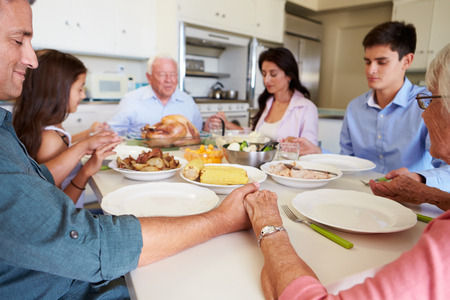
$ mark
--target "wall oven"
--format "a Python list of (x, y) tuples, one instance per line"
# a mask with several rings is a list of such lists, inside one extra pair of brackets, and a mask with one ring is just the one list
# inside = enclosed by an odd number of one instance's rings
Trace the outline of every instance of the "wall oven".
[(241, 101), (224, 101), (208, 102), (196, 101), (202, 117), (204, 123), (210, 116), (215, 114), (220, 111), (224, 112), (226, 116), (228, 121), (235, 123), (237, 125), (244, 127), (249, 127), (249, 103)]

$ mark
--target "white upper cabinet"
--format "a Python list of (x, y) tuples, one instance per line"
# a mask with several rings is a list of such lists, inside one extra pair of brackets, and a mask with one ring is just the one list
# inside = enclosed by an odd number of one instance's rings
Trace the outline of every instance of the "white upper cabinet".
[(394, 2), (392, 20), (401, 21), (408, 23), (412, 23), (416, 28), (417, 38), (416, 53), (412, 64), (409, 70), (416, 71), (421, 71), (425, 70), (436, 55), (446, 44), (450, 43), (450, 36), (447, 31), (450, 26), (450, 20), (447, 13), (450, 12), (450, 0), (398, 0)]
[(180, 16), (183, 21), (217, 29), (245, 34), (251, 34), (252, 28), (252, 17), (254, 13), (252, 0), (229, 0), (225, 1), (221, 0), (179, 0)]
[(150, 57), (156, 54), (156, 27), (157, 21), (155, 15), (156, 5), (155, 1), (129, 0), (117, 0), (115, 15), (115, 31), (116, 35), (115, 54), (132, 57)]
[(285, 0), (229, 0), (225, 1), (221, 0), (179, 0), (179, 5), (180, 19), (186, 22), (219, 30), (227, 31), (256, 37), (271, 41), (282, 42), (284, 23), (284, 14)]
[(285, 0), (254, 0), (256, 5), (255, 12), (255, 18), (254, 27), (255, 25), (254, 35), (258, 38), (270, 41), (281, 43), (283, 42), (284, 21), (285, 11)]
[(32, 41), (34, 48), (50, 48), (82, 54), (121, 56), (144, 58), (151, 55), (151, 45), (155, 39), (152, 35), (155, 31), (155, 27), (152, 23), (155, 19), (152, 15), (152, 9), (148, 10), (147, 6), (152, 6), (153, 1), (130, 0), (126, 1), (114, 0), (60, 0), (56, 1), (46, 0), (39, 0), (32, 5), (33, 16), (34, 37)]

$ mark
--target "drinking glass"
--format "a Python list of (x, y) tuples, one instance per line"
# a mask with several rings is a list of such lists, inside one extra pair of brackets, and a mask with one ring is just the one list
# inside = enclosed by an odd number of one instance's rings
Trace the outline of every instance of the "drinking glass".
[(297, 160), (299, 156), (300, 148), (299, 144), (298, 143), (280, 142), (279, 145), (278, 156), (278, 160)]

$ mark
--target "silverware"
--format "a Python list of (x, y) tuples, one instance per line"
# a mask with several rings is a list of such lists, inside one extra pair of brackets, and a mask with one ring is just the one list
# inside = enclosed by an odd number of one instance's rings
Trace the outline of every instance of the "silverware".
[[(375, 182), (379, 182), (382, 181), (387, 182), (391, 180), (384, 178), (386, 177), (381, 177), (379, 178), (374, 179)], [(364, 180), (360, 179), (360, 180), (364, 185), (369, 186), (369, 181), (371, 180)]]
[(417, 217), (417, 220), (427, 223), (428, 223), (433, 220), (433, 218), (428, 216), (423, 215), (418, 213), (416, 213)]
[[(301, 168), (305, 170), (318, 172), (327, 174), (335, 176), (338, 176), (338, 174), (333, 172), (323, 170), (313, 169), (305, 168)], [(299, 170), (301, 169), (293, 165), (288, 163), (284, 163), (285, 166), (290, 169), (295, 170)]]
[(324, 236), (343, 247), (347, 249), (349, 249), (353, 247), (353, 243), (350, 242), (338, 236), (315, 224), (311, 223), (305, 219), (301, 219), (296, 216), (287, 205), (281, 205), (281, 207), (289, 219), (290, 219), (295, 222), (304, 224), (308, 226), (317, 232)]

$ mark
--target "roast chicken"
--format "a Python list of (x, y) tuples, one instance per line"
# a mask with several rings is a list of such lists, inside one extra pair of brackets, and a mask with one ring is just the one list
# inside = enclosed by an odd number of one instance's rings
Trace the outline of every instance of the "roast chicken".
[(144, 141), (147, 144), (151, 147), (154, 147), (173, 146), (171, 145), (180, 146), (196, 144), (200, 143), (200, 135), (196, 127), (185, 117), (181, 115), (169, 115), (162, 118), (161, 121), (153, 125), (148, 124), (143, 128), (141, 130), (141, 134)]

